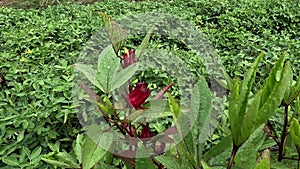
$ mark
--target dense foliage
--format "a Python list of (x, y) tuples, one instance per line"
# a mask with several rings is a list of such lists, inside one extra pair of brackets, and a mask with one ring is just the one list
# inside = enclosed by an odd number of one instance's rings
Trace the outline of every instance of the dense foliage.
[[(139, 2), (117, 1), (111, 1), (99, 2), (92, 5), (83, 5), (75, 4), (52, 6), (42, 9), (17, 9), (6, 7), (0, 7), (0, 117), (0, 167), (4, 168), (9, 165), (36, 168), (45, 168), (51, 166), (41, 160), (42, 155), (63, 150), (70, 151), (78, 133), (81, 133), (81, 127), (76, 117), (76, 111), (72, 96), (73, 66), (77, 59), (83, 46), (94, 33), (103, 26), (100, 16), (98, 11), (103, 11), (115, 19), (135, 13), (150, 11), (169, 13), (191, 22), (200, 30), (205, 33), (217, 50), (227, 71), (231, 77), (243, 77), (246, 71), (252, 64), (261, 51), (265, 50), (265, 56), (258, 68), (253, 90), (258, 90), (263, 81), (268, 75), (271, 69), (282, 53), (286, 53), (293, 67), (295, 78), (300, 73), (300, 15), (299, 11), (300, 5), (296, 0), (275, 1), (251, 0), (236, 1), (232, 0), (212, 1), (187, 1), (175, 0), (173, 1), (143, 1)], [(186, 60), (196, 74), (200, 74), (198, 60), (193, 58)], [(269, 121), (279, 128), (283, 123), (283, 115), (282, 113)], [(229, 124), (228, 119), (224, 119), (219, 133), (226, 134), (226, 128)], [(169, 42), (163, 42), (163, 46), (167, 46), (171, 49), (178, 50)], [(268, 140), (264, 147), (273, 146), (274, 142)], [(155, 45), (162, 42), (151, 40), (149, 45)], [(216, 161), (210, 164), (219, 165)], [(294, 153), (289, 148), (288, 153)]]

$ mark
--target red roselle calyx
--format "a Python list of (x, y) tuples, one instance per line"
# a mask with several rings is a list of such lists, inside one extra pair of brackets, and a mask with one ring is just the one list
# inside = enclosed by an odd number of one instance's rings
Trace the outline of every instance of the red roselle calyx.
[(144, 138), (146, 141), (149, 140), (152, 135), (151, 131), (150, 130), (148, 122), (146, 125), (142, 130), (140, 136), (140, 138)]
[(133, 49), (131, 49), (130, 48), (129, 53), (127, 49), (125, 49), (125, 52), (123, 56), (123, 68), (125, 68), (129, 66), (134, 63), (135, 63), (135, 54)]
[(131, 90), (128, 96), (128, 100), (131, 106), (132, 106), (136, 109), (141, 109), (143, 104), (144, 104), (146, 100), (150, 95), (151, 91), (150, 90), (147, 86), (148, 84), (144, 82), (138, 82), (136, 86), (132, 91)]

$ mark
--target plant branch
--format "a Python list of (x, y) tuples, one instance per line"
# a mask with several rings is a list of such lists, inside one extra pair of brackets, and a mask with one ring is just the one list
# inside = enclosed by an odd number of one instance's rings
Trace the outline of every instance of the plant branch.
[(288, 120), (288, 107), (289, 107), (283, 100), (284, 110), (284, 120), (283, 129), (281, 137), (281, 140), (279, 148), (278, 161), (280, 162), (283, 158), (284, 151), (284, 147), (286, 139), (287, 134)]
[(231, 168), (233, 164), (233, 162), (237, 152), (240, 147), (241, 146), (237, 146), (233, 145), (233, 147), (229, 162), (227, 166), (227, 169), (231, 169)]

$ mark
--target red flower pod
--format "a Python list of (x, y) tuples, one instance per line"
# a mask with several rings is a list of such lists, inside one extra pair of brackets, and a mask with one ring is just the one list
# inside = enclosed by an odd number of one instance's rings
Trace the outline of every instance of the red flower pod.
[(142, 104), (144, 104), (146, 99), (148, 98), (151, 92), (149, 88), (147, 86), (148, 84), (144, 82), (140, 82), (138, 83), (137, 83), (136, 87), (132, 90), (128, 96), (128, 100), (131, 105), (136, 109), (140, 109), (142, 108)]
[(123, 56), (123, 68), (125, 68), (129, 66), (134, 63), (135, 63), (135, 54), (133, 49), (130, 49), (129, 52), (125, 52)]
[(151, 133), (148, 122), (146, 125), (142, 130), (140, 136), (140, 138), (144, 138), (146, 142), (148, 140), (149, 140), (152, 135), (152, 131)]

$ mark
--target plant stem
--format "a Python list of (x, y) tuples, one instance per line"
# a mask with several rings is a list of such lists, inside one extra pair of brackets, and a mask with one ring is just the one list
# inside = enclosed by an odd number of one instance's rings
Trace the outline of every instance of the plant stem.
[(240, 147), (241, 146), (235, 146), (234, 144), (231, 155), (229, 162), (227, 166), (227, 169), (231, 169), (231, 168), (233, 164), (234, 159), (237, 152)]
[(279, 162), (282, 161), (283, 158), (284, 148), (285, 143), (287, 134), (288, 118), (288, 108), (289, 106), (285, 104), (284, 105), (285, 109), (284, 110), (284, 120), (283, 129), (281, 137), (281, 140), (279, 148), (278, 160)]

